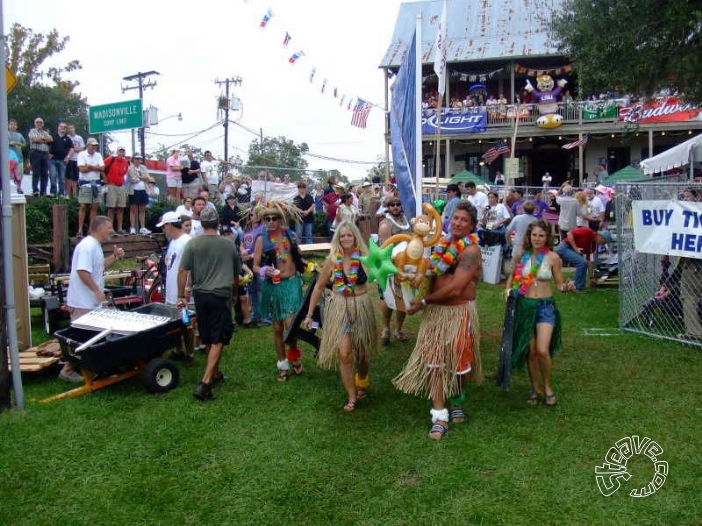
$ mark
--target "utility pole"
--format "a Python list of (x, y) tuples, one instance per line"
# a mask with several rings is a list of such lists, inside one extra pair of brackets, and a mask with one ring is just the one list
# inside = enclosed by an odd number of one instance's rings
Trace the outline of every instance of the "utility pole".
[[(130, 90), (139, 89), (139, 97), (142, 101), (142, 109), (143, 107), (143, 92), (145, 88), (152, 88), (156, 86), (156, 81), (149, 81), (147, 77), (160, 74), (156, 71), (143, 72), (145, 73), (140, 72), (123, 78), (123, 80), (130, 82), (137, 81), (137, 85), (131, 86), (120, 86), (123, 93)], [(142, 158), (145, 158), (145, 128), (143, 124), (139, 130), (140, 150)]]
[(216, 78), (214, 81), (218, 86), (225, 85), (225, 94), (226, 102), (219, 98), (218, 109), (225, 111), (224, 112), (224, 120), (223, 124), (224, 128), (224, 159), (225, 163), (229, 163), (228, 150), (228, 129), (230, 105), (230, 85), (242, 85), (243, 79), (239, 76), (233, 77), (222, 79)]

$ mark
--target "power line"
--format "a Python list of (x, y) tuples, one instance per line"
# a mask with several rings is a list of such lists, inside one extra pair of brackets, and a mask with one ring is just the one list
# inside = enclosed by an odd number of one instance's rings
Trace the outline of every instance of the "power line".
[(164, 151), (168, 151), (172, 148), (176, 147), (180, 144), (185, 143), (202, 134), (220, 125), (222, 123), (219, 121), (207, 128), (202, 130), (183, 140), (177, 142), (173, 144), (151, 152), (154, 154), (159, 153)]
[(360, 161), (345, 159), (336, 158), (307, 152), (302, 155), (307, 156), (319, 159), (348, 164), (359, 164), (374, 165), (378, 164), (385, 163), (385, 161)]

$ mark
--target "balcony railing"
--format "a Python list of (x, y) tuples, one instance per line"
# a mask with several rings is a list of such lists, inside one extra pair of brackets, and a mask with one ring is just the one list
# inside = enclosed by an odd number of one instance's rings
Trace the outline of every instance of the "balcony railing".
[[(536, 121), (540, 115), (538, 105), (533, 103), (498, 105), (463, 108), (443, 108), (441, 114), (445, 115), (447, 111), (454, 115), (477, 115), (483, 113), (487, 115), (487, 128), (513, 127), (515, 118), (519, 118), (519, 125), (536, 126)], [(621, 122), (619, 113), (621, 108), (627, 106), (627, 101), (623, 100), (563, 102), (558, 103), (558, 113), (563, 117), (562, 124), (604, 123), (608, 122), (615, 123)], [(425, 117), (434, 116), (437, 110), (431, 109), (422, 109)]]

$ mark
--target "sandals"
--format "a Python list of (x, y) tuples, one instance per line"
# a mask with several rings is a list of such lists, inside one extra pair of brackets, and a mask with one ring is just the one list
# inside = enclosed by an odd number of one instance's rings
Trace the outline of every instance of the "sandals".
[(553, 394), (547, 395), (545, 397), (545, 405), (551, 407), (556, 406), (557, 404), (557, 399), (555, 393), (551, 393)]
[(365, 389), (358, 389), (356, 393), (357, 399), (357, 401), (360, 400), (367, 398), (367, 390)]
[(297, 362), (292, 364), (294, 374), (298, 376), (303, 374), (304, 372), (304, 366), (301, 362)]
[(539, 396), (537, 391), (533, 389), (529, 390), (529, 395), (527, 399), (527, 404), (531, 406), (534, 406), (538, 405), (539, 401)]
[(289, 377), (289, 371), (287, 370), (280, 370), (277, 379), (278, 382), (283, 383), (288, 381)]
[(429, 438), (437, 441), (441, 440), (448, 430), (447, 426), (435, 422), (432, 426), (428, 435)]
[(463, 410), (460, 407), (456, 407), (450, 410), (450, 417), (451, 421), (457, 424), (465, 422), (466, 416)]
[(343, 406), (343, 410), (348, 413), (351, 413), (355, 411), (356, 407), (356, 402), (354, 401), (349, 401)]

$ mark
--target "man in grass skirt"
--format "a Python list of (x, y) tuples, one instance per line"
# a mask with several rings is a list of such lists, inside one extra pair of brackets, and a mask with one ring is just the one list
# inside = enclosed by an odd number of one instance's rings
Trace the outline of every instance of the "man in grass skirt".
[[(406, 365), (393, 382), (398, 389), (408, 394), (427, 396), (432, 402), (431, 417), (432, 425), (428, 438), (440, 440), (448, 430), (449, 418), (456, 424), (465, 421), (465, 415), (460, 406), (465, 397), (463, 386), (466, 376), (472, 372), (475, 379), (479, 380), (480, 372), (478, 347), (477, 314), (474, 304), (477, 283), (481, 273), (482, 259), (477, 237), (473, 232), (477, 223), (477, 211), (469, 201), (461, 201), (456, 206), (450, 220), (449, 234), (437, 244), (431, 257), (434, 278), (428, 295), (421, 299), (413, 299), (406, 313), (411, 314), (424, 310), (415, 347)], [(447, 408), (446, 399), (451, 402), (451, 412)]]
[(291, 324), (303, 301), (301, 274), (304, 270), (304, 264), (293, 232), (285, 226), (283, 210), (278, 206), (271, 205), (258, 213), (266, 226), (255, 242), (253, 271), (258, 274), (262, 281), (261, 292), (261, 308), (263, 313), (272, 319), (273, 333), (277, 356), (278, 382), (286, 382), (289, 378), (290, 363), (296, 375), (300, 375), (305, 371), (301, 360), (301, 351), (295, 341), (291, 341), (286, 353), (284, 346), (284, 329)]

